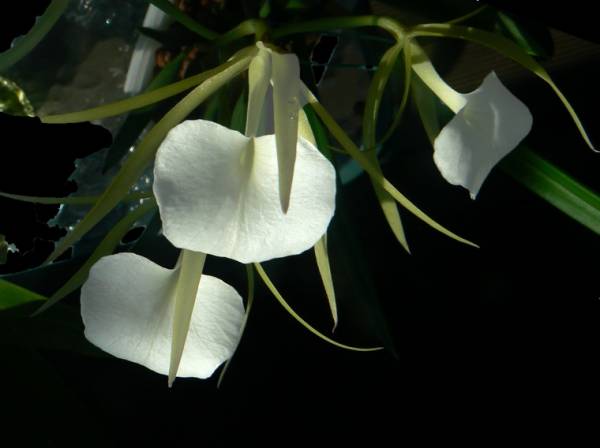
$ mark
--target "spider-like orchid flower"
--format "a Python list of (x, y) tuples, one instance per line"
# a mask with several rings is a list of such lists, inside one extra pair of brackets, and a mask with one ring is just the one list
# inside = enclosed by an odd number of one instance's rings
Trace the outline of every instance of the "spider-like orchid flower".
[(413, 46), (412, 50), (415, 55), (413, 69), (433, 92), (456, 114), (441, 131), (434, 141), (434, 160), (443, 177), (451, 184), (463, 186), (469, 190), (471, 198), (475, 199), (485, 179), (496, 164), (516, 147), (531, 130), (533, 119), (527, 107), (504, 86), (493, 71), (484, 80), (480, 87), (468, 94), (461, 94), (448, 85), (439, 75), (429, 60), (418, 47)]
[(169, 375), (169, 385), (178, 375), (205, 378), (233, 354), (241, 333), (244, 311), (241, 299), (234, 289), (217, 278), (201, 274), (206, 254), (228, 257), (243, 263), (257, 262), (300, 253), (312, 247), (325, 234), (335, 208), (335, 169), (312, 143), (298, 136), (300, 82), (297, 56), (279, 55), (259, 44), (256, 56), (249, 68), (249, 103), (246, 135), (207, 120), (188, 120), (173, 128), (162, 143), (156, 155), (154, 189), (163, 225), (163, 233), (172, 244), (182, 250), (180, 261), (172, 271), (134, 254), (119, 254), (103, 258), (92, 268), (89, 278), (82, 289), (81, 308), (86, 337), (94, 344), (117, 357), (141, 364), (157, 372)]

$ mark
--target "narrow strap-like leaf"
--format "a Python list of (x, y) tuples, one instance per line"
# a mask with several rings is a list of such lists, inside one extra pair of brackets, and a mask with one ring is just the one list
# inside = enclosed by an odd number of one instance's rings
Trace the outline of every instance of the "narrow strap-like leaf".
[(521, 148), (509, 156), (499, 166), (512, 177), (534, 193), (539, 196), (570, 217), (594, 232), (600, 235), (600, 196), (578, 182), (556, 166), (527, 148)]
[[(17, 41), (10, 49), (0, 54), (0, 74), (16, 63), (32, 51), (55, 25), (69, 5), (69, 0), (53, 0), (43, 14), (36, 22), (32, 29), (24, 36)], [(4, 18), (8, 21), (9, 10), (6, 10)]]
[(272, 282), (267, 274), (259, 263), (255, 263), (254, 265), (260, 277), (276, 299), (285, 310), (297, 321), (312, 333), (329, 343), (340, 348), (355, 351), (362, 351), (362, 352), (383, 350), (383, 347), (365, 348), (352, 347), (338, 342), (324, 335), (309, 324), (297, 314), (285, 300)]

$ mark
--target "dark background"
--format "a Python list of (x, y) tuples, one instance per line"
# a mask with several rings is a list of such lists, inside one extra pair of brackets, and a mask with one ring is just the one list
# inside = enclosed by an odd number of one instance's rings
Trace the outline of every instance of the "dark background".
[[(0, 443), (4, 446), (129, 446), (139, 444), (171, 444), (186, 440), (212, 447), (217, 441), (263, 441), (286, 446), (296, 441), (349, 443), (363, 436), (375, 447), (387, 440), (406, 442), (414, 438), (496, 439), (522, 430), (530, 439), (541, 433), (568, 433), (573, 422), (581, 430), (595, 420), (598, 370), (596, 360), (600, 339), (600, 285), (597, 262), (600, 238), (533, 195), (497, 169), (486, 182), (478, 200), (472, 203), (464, 192), (439, 180), (421, 130), (385, 170), (391, 181), (446, 226), (482, 245), (480, 250), (470, 249), (443, 237), (404, 213), (413, 256), (404, 254), (387, 229), (371, 193), (368, 181), (362, 177), (342, 194), (352, 220), (358, 223), (358, 234), (385, 316), (395, 351), (363, 354), (343, 351), (327, 345), (304, 330), (260, 286), (248, 328), (220, 390), (216, 390), (216, 377), (206, 381), (179, 379), (169, 391), (165, 378), (118, 359), (83, 355), (65, 350), (34, 350), (10, 340), (0, 341), (0, 369), (6, 377), (0, 384)], [(73, 191), (67, 180), (75, 159), (105, 146), (111, 137), (92, 125), (46, 126), (34, 120), (0, 115), (2, 141), (0, 190), (57, 197)], [(598, 156), (587, 149), (558, 101), (543, 83), (529, 80), (514, 86), (515, 93), (529, 105), (536, 121), (528, 143), (600, 192)], [(58, 232), (43, 225), (56, 209), (0, 200), (0, 233), (17, 234), (19, 247), (39, 238), (38, 246), (24, 263), (40, 262), (51, 247), (43, 241)], [(600, 89), (594, 84), (600, 74), (598, 61), (585, 61), (580, 65), (552, 74), (574, 104), (598, 145), (600, 134), (595, 126)], [(317, 281), (309, 254), (294, 261), (295, 272), (311, 271), (309, 278), (291, 274), (278, 284), (302, 314), (322, 330), (330, 327), (324, 300), (319, 308), (306, 302)], [(496, 2), (523, 15), (596, 39), (598, 34), (585, 27), (591, 11), (585, 2), (570, 2), (568, 15), (563, 6), (548, 5), (533, 14), (515, 2)], [(44, 8), (23, 2), (11, 5), (11, 30), (2, 27), (1, 49), (31, 26), (31, 18)], [(337, 338), (355, 344), (379, 344), (377, 338), (358, 325), (342, 323)]]

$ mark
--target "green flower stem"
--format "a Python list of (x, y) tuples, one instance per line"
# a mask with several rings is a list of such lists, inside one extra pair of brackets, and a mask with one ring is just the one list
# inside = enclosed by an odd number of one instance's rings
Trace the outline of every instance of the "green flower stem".
[(325, 125), (336, 139), (348, 153), (369, 175), (374, 183), (382, 188), (386, 191), (401, 205), (417, 217), (436, 230), (455, 240), (474, 247), (479, 247), (478, 245), (457, 235), (444, 227), (435, 221), (417, 207), (407, 198), (398, 191), (382, 174), (377, 165), (373, 162), (369, 156), (360, 150), (320, 103), (309, 90), (305, 88), (303, 93)]
[(0, 54), (0, 73), (5, 71), (32, 51), (55, 25), (69, 5), (69, 0), (53, 0), (43, 14), (36, 22), (32, 29), (23, 37), (10, 49)]
[(370, 15), (370, 16), (341, 17), (321, 19), (296, 23), (273, 30), (271, 37), (277, 39), (293, 34), (326, 31), (330, 31), (333, 29), (347, 29), (365, 27), (378, 27), (387, 31), (398, 41), (404, 37), (405, 33), (404, 27), (395, 20), (390, 18)]
[(98, 120), (112, 116), (123, 114), (132, 110), (139, 109), (173, 96), (200, 84), (237, 64), (249, 55), (257, 50), (253, 47), (243, 49), (239, 52), (229, 61), (213, 69), (201, 73), (172, 84), (126, 99), (90, 109), (81, 111), (57, 115), (51, 115), (40, 117), (41, 121), (45, 123), (58, 124), (84, 122)]
[(205, 27), (181, 11), (168, 0), (149, 0), (149, 2), (193, 32), (208, 40), (214, 40), (219, 37), (219, 34)]
[(84, 218), (78, 223), (73, 231), (65, 236), (45, 262), (49, 263), (54, 260), (91, 229), (118, 204), (152, 161), (160, 144), (171, 129), (182, 121), (195, 109), (212, 94), (225, 85), (249, 66), (252, 56), (248, 56), (238, 60), (212, 77), (206, 80), (187, 95), (162, 118), (145, 136), (132, 154), (127, 158), (119, 171), (98, 201)]

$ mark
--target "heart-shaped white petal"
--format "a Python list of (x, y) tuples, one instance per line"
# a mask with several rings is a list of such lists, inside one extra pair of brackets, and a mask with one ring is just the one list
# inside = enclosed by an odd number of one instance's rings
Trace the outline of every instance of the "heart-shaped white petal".
[[(174, 295), (179, 277), (179, 267), (172, 270), (164, 268), (139, 255), (128, 253), (122, 253), (101, 258), (93, 267), (81, 293), (81, 312), (85, 328), (85, 337), (103, 350), (117, 357), (140, 364), (156, 372), (168, 375), (171, 358), (174, 305)], [(234, 288), (214, 277), (202, 275), (177, 376), (204, 378), (211, 376), (218, 366), (231, 357), (238, 343), (244, 312), (242, 300)]]
[(529, 109), (508, 90), (492, 71), (485, 79), (481, 86), (472, 93), (464, 95), (466, 102), (464, 106), (442, 130), (434, 142), (434, 160), (443, 177), (452, 185), (460, 185), (468, 189), (474, 200), (486, 177), (498, 162), (518, 145), (531, 129), (533, 120)]
[(184, 122), (172, 129), (161, 145), (156, 156), (154, 189), (163, 223), (163, 233), (176, 247), (234, 259), (242, 263), (259, 262), (275, 258), (298, 254), (312, 247), (326, 231), (335, 209), (335, 171), (332, 165), (312, 144), (301, 138), (297, 142), (297, 154), (289, 210), (284, 214), (280, 205), (275, 135), (268, 135), (256, 138), (250, 138), (213, 122), (202, 120)]

